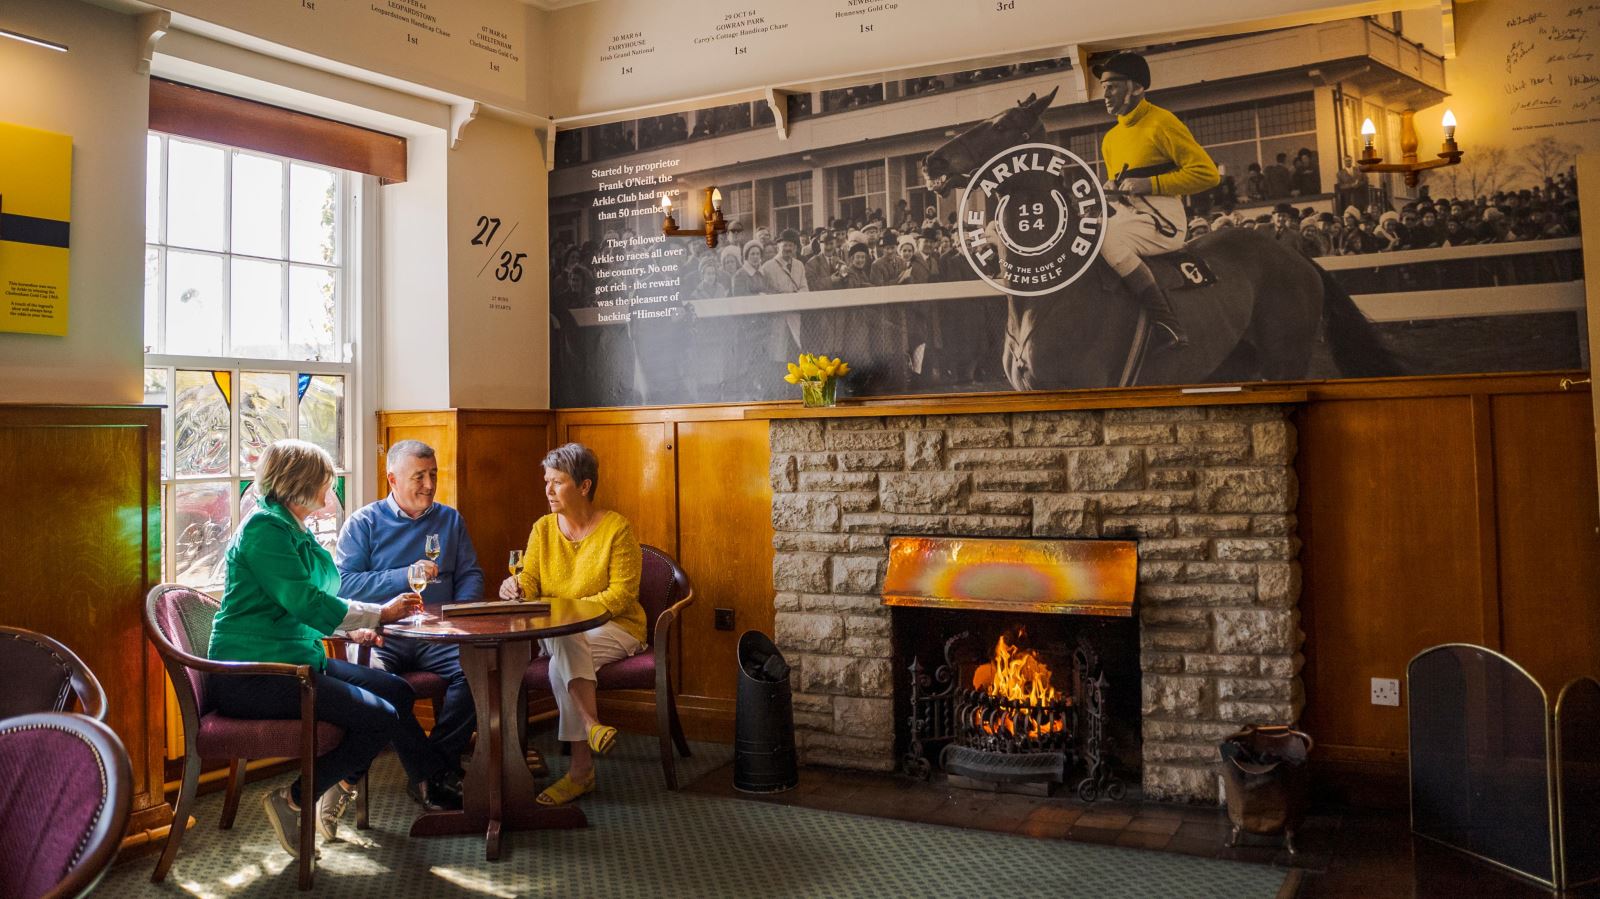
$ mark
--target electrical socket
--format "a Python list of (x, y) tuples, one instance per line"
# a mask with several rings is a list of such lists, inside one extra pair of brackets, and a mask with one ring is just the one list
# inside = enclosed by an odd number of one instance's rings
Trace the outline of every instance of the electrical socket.
[(1401, 703), (1400, 696), (1400, 685), (1398, 679), (1380, 678), (1371, 678), (1371, 701), (1373, 705), (1398, 707)]
[(722, 631), (732, 631), (735, 626), (734, 609), (728, 608), (714, 608), (714, 629)]

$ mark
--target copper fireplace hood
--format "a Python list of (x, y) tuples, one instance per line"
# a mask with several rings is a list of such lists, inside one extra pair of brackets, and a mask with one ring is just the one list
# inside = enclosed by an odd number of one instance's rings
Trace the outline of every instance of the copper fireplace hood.
[(893, 537), (891, 543), (882, 604), (903, 607), (1133, 617), (1137, 569), (1137, 547), (1134, 541), (1100, 540), (1058, 540), (945, 537)]

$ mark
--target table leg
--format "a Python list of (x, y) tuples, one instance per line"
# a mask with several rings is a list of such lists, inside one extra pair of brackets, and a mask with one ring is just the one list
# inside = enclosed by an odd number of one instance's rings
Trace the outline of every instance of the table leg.
[(586, 828), (586, 817), (575, 805), (549, 809), (535, 803), (534, 783), (524, 761), (524, 750), (515, 718), (522, 677), (531, 659), (531, 641), (517, 639), (494, 646), (462, 645), (460, 658), (476, 705), (479, 740), (467, 766), (463, 787), (463, 810), (427, 813), (415, 820), (410, 832), (413, 837), (479, 833), (485, 835), (487, 860), (500, 859), (503, 830)]

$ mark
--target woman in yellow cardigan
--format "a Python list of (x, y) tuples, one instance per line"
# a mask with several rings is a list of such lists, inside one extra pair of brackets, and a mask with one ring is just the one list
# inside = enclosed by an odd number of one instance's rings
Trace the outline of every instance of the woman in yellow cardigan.
[(605, 624), (583, 633), (540, 641), (550, 659), (549, 676), (559, 713), (558, 739), (573, 744), (568, 772), (536, 798), (542, 805), (564, 805), (595, 789), (593, 754), (607, 754), (616, 739), (616, 729), (598, 721), (595, 671), (601, 666), (636, 654), (645, 648), (646, 618), (638, 599), (642, 565), (640, 546), (628, 521), (617, 512), (600, 508), (594, 500), (599, 471), (596, 455), (582, 444), (570, 443), (551, 451), (543, 460), (546, 499), (552, 512), (535, 522), (527, 545), (522, 574), (508, 578), (499, 589), (501, 598), (531, 597), (550, 602), (555, 613), (570, 608), (589, 616), (602, 607), (613, 615)]

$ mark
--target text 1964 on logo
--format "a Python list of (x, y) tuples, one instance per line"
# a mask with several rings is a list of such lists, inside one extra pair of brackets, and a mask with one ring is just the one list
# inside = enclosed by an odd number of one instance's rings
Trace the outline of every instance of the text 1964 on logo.
[(995, 155), (977, 171), (962, 194), (958, 220), (962, 251), (978, 274), (989, 284), (1008, 294), (1031, 297), (1052, 292), (1080, 278), (1097, 256), (1104, 234), (1106, 200), (1094, 169), (1068, 150), (1045, 142), (1020, 144)]

